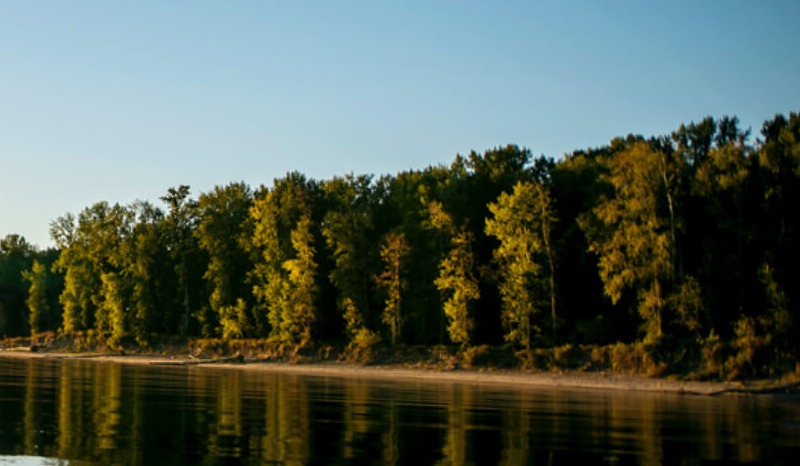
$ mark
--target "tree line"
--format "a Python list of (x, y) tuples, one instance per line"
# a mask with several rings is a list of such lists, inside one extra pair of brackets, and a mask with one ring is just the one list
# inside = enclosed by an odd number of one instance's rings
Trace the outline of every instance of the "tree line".
[(648, 138), (632, 135), (615, 139), (603, 147), (577, 151), (555, 160), (512, 145), (456, 157), (451, 164), (401, 172), (393, 176), (349, 175), (318, 181), (295, 172), (255, 189), (242, 182), (230, 183), (193, 197), (187, 185), (169, 189), (158, 204), (140, 201), (127, 206), (99, 202), (76, 214), (66, 214), (50, 224), (55, 249), (40, 252), (14, 234), (0, 242), (0, 334), (13, 335), (60, 329), (67, 333), (91, 330), (117, 343), (130, 338), (145, 344), (154, 334), (228, 338), (267, 338), (295, 349), (319, 340), (348, 342), (354, 347), (382, 342), (389, 344), (505, 345), (522, 350), (571, 343), (642, 342), (655, 345), (694, 341), (701, 349), (726, 344), (741, 358), (755, 359), (797, 354), (799, 280), (800, 113), (768, 119), (755, 139), (731, 116), (682, 125), (669, 135)]

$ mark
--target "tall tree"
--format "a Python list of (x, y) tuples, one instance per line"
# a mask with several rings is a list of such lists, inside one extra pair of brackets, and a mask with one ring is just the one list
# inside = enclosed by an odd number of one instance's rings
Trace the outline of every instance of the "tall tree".
[[(194, 231), (200, 246), (208, 258), (208, 265), (204, 277), (210, 288), (209, 304), (211, 312), (201, 312), (198, 316), (203, 326), (203, 335), (210, 336), (217, 333), (220, 319), (228, 315), (226, 311), (232, 306), (245, 313), (249, 312), (246, 306), (237, 306), (240, 299), (250, 303), (252, 294), (246, 285), (246, 274), (252, 268), (245, 244), (244, 226), (252, 203), (252, 192), (247, 184), (239, 182), (215, 187), (212, 192), (202, 194), (198, 200), (199, 223)], [(247, 322), (246, 327), (250, 326), (251, 319), (249, 315), (238, 316), (235, 322)], [(246, 334), (249, 328), (241, 328), (236, 333)], [(231, 321), (228, 325), (237, 325)]]
[[(505, 340), (530, 349), (533, 335), (541, 333), (541, 319), (536, 317), (548, 301), (551, 306), (551, 320), (555, 323), (555, 293), (553, 277), (554, 251), (548, 246), (551, 242), (550, 235), (555, 218), (549, 193), (540, 183), (521, 181), (514, 186), (513, 193), (502, 193), (496, 202), (488, 206), (493, 217), (486, 219), (486, 234), (496, 237), (500, 244), (495, 251), (495, 259), (499, 263), (502, 277), (499, 285), (503, 306), (502, 314), (506, 329)], [(550, 299), (541, 299), (549, 294)]]
[(650, 339), (660, 337), (663, 331), (663, 314), (667, 301), (666, 294), (675, 283), (676, 227), (674, 209), (675, 203), (674, 180), (675, 176), (666, 153), (645, 142), (637, 142), (617, 153), (607, 160), (608, 173), (603, 177), (613, 189), (613, 194), (603, 199), (592, 211), (592, 217), (582, 218), (582, 226), (590, 242), (589, 250), (599, 256), (599, 271), (606, 293), (616, 305), (626, 290), (634, 290), (638, 299), (638, 310), (645, 324), (646, 335)]
[(108, 306), (104, 306), (106, 295), (102, 288), (102, 275), (111, 273), (118, 277), (125, 267), (128, 257), (124, 252), (123, 246), (129, 237), (134, 220), (133, 211), (118, 204), (110, 205), (106, 202), (99, 202), (84, 210), (76, 217), (68, 215), (59, 219), (51, 225), (51, 234), (61, 250), (59, 257), (54, 266), (55, 270), (62, 271), (65, 275), (65, 286), (60, 298), (64, 311), (64, 330), (68, 332), (79, 330), (95, 329), (104, 334), (110, 334), (114, 332)]
[(371, 322), (370, 307), (370, 290), (371, 278), (375, 272), (378, 257), (376, 243), (369, 238), (374, 229), (373, 224), (374, 196), (371, 184), (371, 177), (350, 175), (343, 178), (336, 178), (324, 183), (322, 187), (326, 195), (328, 209), (323, 220), (322, 231), (333, 262), (329, 277), (337, 292), (337, 306), (345, 321), (346, 331), (350, 337), (354, 337)]
[(302, 347), (308, 345), (311, 340), (312, 325), (316, 319), (315, 306), (317, 291), (317, 286), (315, 282), (317, 266), (315, 259), (314, 239), (311, 230), (311, 220), (305, 215), (298, 222), (296, 227), (291, 234), (291, 243), (295, 253), (295, 257), (284, 262), (283, 266), (288, 272), (289, 295), (287, 305), (284, 309), (284, 313), (281, 324), (285, 329), (285, 333), (292, 336), (292, 342)]
[(175, 323), (179, 317), (174, 315), (180, 311), (172, 304), (178, 294), (174, 276), (175, 266), (171, 259), (165, 226), (165, 216), (163, 211), (147, 202), (136, 202), (131, 208), (136, 216), (136, 222), (131, 231), (130, 236), (123, 245), (123, 253), (126, 257), (123, 273), (123, 277), (130, 289), (131, 311), (129, 326), (130, 333), (140, 341), (146, 341), (152, 333), (176, 333), (178, 329)]
[[(685, 260), (682, 264), (686, 273), (697, 277), (697, 286), (701, 287), (702, 306), (694, 316), (678, 312), (679, 320), (684, 321), (684, 327), (699, 331), (710, 324), (717, 334), (726, 335), (731, 332), (730, 321), (738, 317), (739, 309), (752, 307), (754, 297), (753, 291), (757, 282), (756, 269), (761, 259), (757, 258), (752, 243), (755, 228), (753, 195), (751, 174), (753, 170), (751, 150), (745, 143), (747, 132), (739, 131), (737, 119), (725, 117), (717, 123), (707, 118), (701, 127), (704, 136), (691, 138), (705, 140), (701, 150), (684, 148), (682, 143), (677, 144), (677, 150), (688, 154), (687, 158), (693, 162), (690, 167), (692, 178), (687, 190), (689, 197), (686, 202), (685, 229), (682, 242)], [(686, 130), (690, 134), (700, 130), (696, 125), (690, 125)], [(718, 128), (716, 134), (706, 134), (712, 128)], [(713, 145), (707, 141), (713, 137)], [(696, 325), (688, 325), (693, 319)]]
[(34, 260), (31, 270), (23, 272), (23, 277), (29, 284), (28, 296), (26, 301), (29, 311), (29, 323), (30, 331), (32, 335), (42, 331), (45, 326), (43, 319), (51, 313), (47, 285), (47, 270), (45, 266), (37, 260)]
[(255, 320), (260, 333), (265, 334), (269, 332), (271, 338), (279, 340), (288, 340), (289, 336), (284, 337), (280, 335), (283, 310), (286, 305), (286, 296), (288, 292), (288, 285), (284, 279), (283, 261), (287, 258), (279, 232), (278, 215), (278, 206), (275, 192), (271, 191), (256, 199), (251, 207), (249, 215), (252, 226), (252, 235), (250, 240), (251, 254), (253, 258), (254, 266), (249, 275), (249, 281), (252, 285), (252, 291), (257, 304), (255, 315)]
[(0, 336), (5, 335), (13, 336), (26, 334), (28, 330), (28, 316), (25, 302), (27, 294), (27, 288), (22, 273), (30, 268), (34, 260), (36, 249), (27, 242), (24, 237), (16, 234), (10, 234), (0, 240)]
[(385, 238), (380, 254), (384, 264), (384, 270), (374, 278), (378, 285), (384, 289), (387, 295), (383, 312), (382, 321), (388, 326), (392, 344), (395, 345), (400, 341), (403, 327), (402, 297), (403, 289), (403, 264), (405, 256), (410, 250), (405, 237), (402, 233), (388, 233)]
[(202, 299), (202, 276), (207, 267), (196, 237), (193, 233), (197, 226), (198, 221), (197, 202), (190, 197), (190, 186), (182, 185), (176, 188), (170, 188), (165, 196), (160, 198), (168, 207), (164, 221), (163, 230), (164, 240), (170, 261), (173, 265), (174, 275), (176, 281), (175, 288), (181, 292), (172, 295), (172, 305), (180, 307), (182, 312), (176, 313), (178, 333), (184, 335), (192, 333), (191, 324), (191, 316), (199, 311), (199, 307)]
[[(800, 219), (796, 213), (797, 206), (800, 205), (800, 113), (791, 112), (788, 116), (778, 115), (764, 123), (762, 130), (763, 143), (757, 152), (759, 182), (763, 194), (758, 225), (759, 247), (763, 252), (763, 263), (758, 267), (771, 267), (771, 281), (784, 293), (793, 332), (800, 330), (800, 291), (796, 285), (800, 280)], [(793, 342), (796, 350), (800, 350), (800, 342), (795, 338)], [(764, 307), (775, 307), (767, 303)]]
[(432, 201), (428, 204), (431, 226), (447, 235), (450, 245), (449, 250), (439, 263), (439, 274), (435, 281), (437, 288), (445, 298), (444, 305), (444, 312), (448, 320), (447, 331), (452, 342), (467, 347), (471, 341), (471, 333), (474, 327), (474, 319), (471, 315), (470, 307), (481, 296), (477, 280), (474, 273), (474, 259), (472, 249), (472, 235), (466, 227), (456, 228), (450, 215), (444, 211), (440, 202)]
[(128, 306), (126, 303), (127, 290), (123, 288), (125, 284), (116, 273), (111, 272), (101, 274), (101, 292), (98, 307), (98, 314), (104, 317), (97, 320), (99, 330), (109, 335), (109, 343), (112, 347), (117, 346), (121, 343), (122, 338), (128, 335), (130, 323), (132, 317), (128, 313)]
[(296, 173), (290, 173), (283, 179), (275, 180), (273, 187), (258, 196), (250, 210), (250, 221), (252, 232), (249, 248), (255, 265), (248, 278), (258, 305), (255, 321), (262, 322), (261, 328), (265, 328), (268, 322), (270, 338), (283, 343), (302, 346), (310, 342), (311, 326), (318, 316), (315, 307), (318, 293), (316, 251), (317, 238), (315, 228), (313, 201), (317, 194), (317, 184)]

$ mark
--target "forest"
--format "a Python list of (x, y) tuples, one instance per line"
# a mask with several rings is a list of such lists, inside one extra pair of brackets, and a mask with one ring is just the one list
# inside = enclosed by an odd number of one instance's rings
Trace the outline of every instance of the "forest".
[(145, 344), (163, 336), (229, 340), (261, 339), (292, 351), (325, 343), (339, 345), (356, 355), (375, 347), (444, 346), (460, 349), (489, 348), (525, 359), (543, 348), (607, 348), (615, 358), (623, 348), (663, 367), (702, 372), (711, 376), (746, 377), (770, 374), (797, 363), (799, 351), (800, 228), (800, 112), (768, 119), (755, 139), (734, 117), (709, 118), (682, 125), (669, 135), (619, 137), (602, 147), (576, 151), (557, 159), (533, 155), (529, 149), (511, 145), (454, 157), (453, 163), (381, 176), (351, 174), (317, 181), (295, 171), (258, 188), (236, 181), (193, 196), (189, 186), (171, 187), (157, 203), (142, 201), (127, 205), (100, 202), (52, 221), (50, 233), (56, 247), (41, 251), (13, 233), (0, 240), (0, 338), (54, 331), (61, 335), (93, 334), (113, 347)]

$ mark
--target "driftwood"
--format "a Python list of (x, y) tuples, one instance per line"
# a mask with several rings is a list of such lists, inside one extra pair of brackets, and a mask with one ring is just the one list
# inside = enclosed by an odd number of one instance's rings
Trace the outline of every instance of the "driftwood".
[(705, 396), (711, 396), (734, 395), (738, 394), (745, 395), (773, 395), (795, 393), (800, 391), (800, 382), (793, 382), (784, 384), (761, 387), (730, 387), (708, 392), (685, 390), (679, 392), (683, 394)]
[(44, 358), (53, 359), (90, 359), (97, 358), (105, 356), (114, 356), (107, 353), (78, 353), (76, 354), (46, 354)]
[(227, 363), (241, 363), (245, 360), (241, 354), (239, 354), (229, 357), (206, 359), (196, 359), (173, 361), (152, 361), (148, 364), (153, 365), (184, 366), (204, 364)]
[(3, 348), (3, 351), (18, 352), (33, 352), (37, 351), (38, 348), (35, 346), (15, 346), (17, 347), (13, 347)]

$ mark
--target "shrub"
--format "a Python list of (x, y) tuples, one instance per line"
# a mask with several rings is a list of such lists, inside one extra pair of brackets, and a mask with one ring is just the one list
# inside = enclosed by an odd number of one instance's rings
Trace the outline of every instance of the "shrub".
[(736, 352), (729, 357), (725, 364), (725, 368), (729, 379), (752, 377), (764, 374), (767, 370), (768, 353), (771, 347), (771, 339), (769, 335), (763, 336), (758, 334), (756, 321), (751, 317), (742, 317), (735, 323), (734, 332), (735, 336), (731, 345)]
[(593, 347), (590, 355), (591, 361), (595, 367), (600, 368), (608, 368), (610, 364), (610, 357), (608, 349), (610, 347), (604, 346), (596, 346)]
[(486, 345), (482, 345), (478, 346), (472, 346), (464, 348), (461, 353), (462, 366), (466, 368), (471, 368), (474, 366), (486, 366), (490, 361), (490, 348)]
[(639, 374), (645, 375), (651, 377), (662, 375), (666, 372), (668, 365), (661, 357), (661, 353), (662, 349), (659, 343), (653, 342), (646, 344), (640, 342), (630, 344), (618, 343), (610, 346), (610, 361), (612, 370), (620, 372)]
[(700, 340), (702, 353), (701, 366), (701, 374), (711, 376), (717, 378), (722, 377), (724, 369), (724, 363), (723, 346), (718, 335), (712, 330), (708, 337)]
[(552, 367), (552, 352), (548, 350), (538, 349), (530, 349), (526, 350), (520, 350), (515, 353), (515, 355), (520, 364), (520, 368), (524, 370), (544, 370)]
[(376, 349), (381, 340), (377, 333), (362, 327), (354, 332), (350, 342), (345, 353), (345, 358), (349, 361), (354, 362), (358, 362), (366, 364), (372, 361), (376, 354)]

